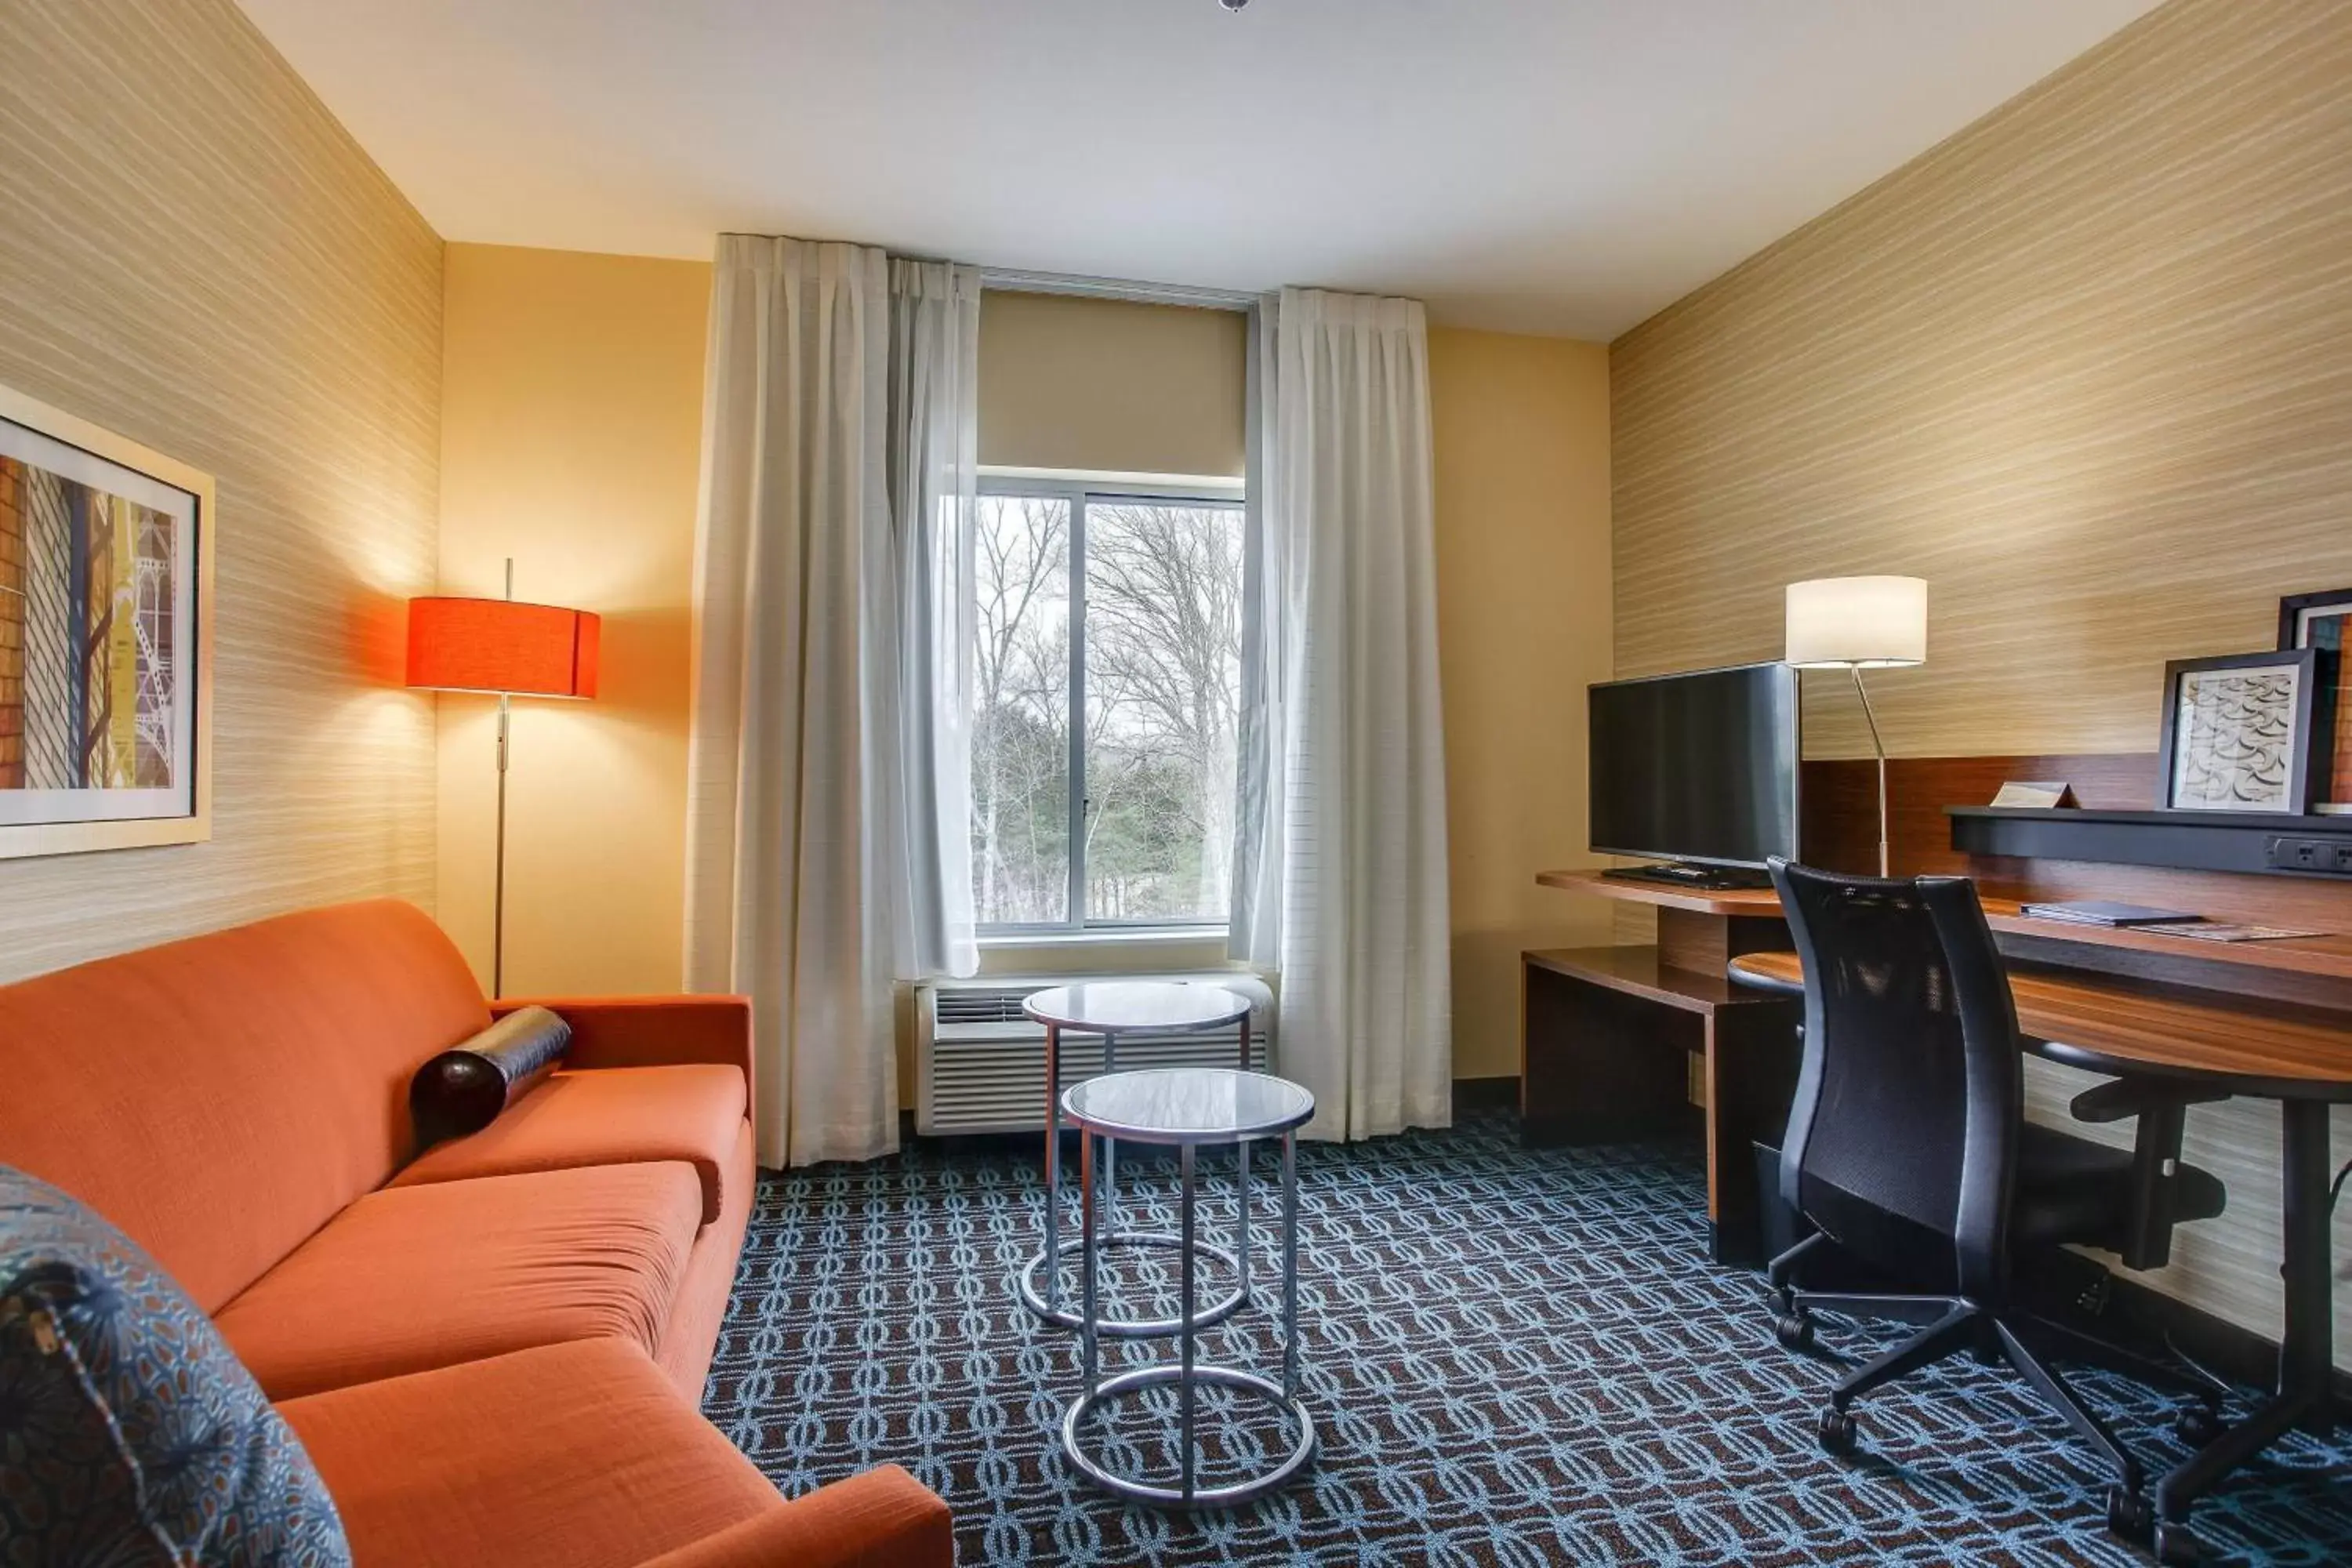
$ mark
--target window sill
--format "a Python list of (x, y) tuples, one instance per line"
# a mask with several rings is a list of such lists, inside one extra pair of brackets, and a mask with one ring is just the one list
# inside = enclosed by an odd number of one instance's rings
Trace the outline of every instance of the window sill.
[(982, 951), (1059, 948), (1116, 949), (1122, 947), (1150, 948), (1188, 945), (1225, 945), (1229, 928), (1220, 925), (1053, 931), (1023, 931), (980, 935), (976, 941)]

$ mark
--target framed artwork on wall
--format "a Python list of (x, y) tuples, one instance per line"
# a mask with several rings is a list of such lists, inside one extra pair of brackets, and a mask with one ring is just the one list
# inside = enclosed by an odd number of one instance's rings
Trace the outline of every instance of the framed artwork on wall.
[(2164, 809), (2304, 814), (2309, 810), (2324, 780), (2325, 752), (2316, 742), (2330, 716), (2316, 650), (2307, 648), (2175, 660), (2165, 667), (2165, 705), (2160, 723), (2158, 805)]
[(0, 858), (201, 841), (210, 837), (214, 487), (211, 477), (57, 409), (0, 386)]
[(2320, 652), (2320, 679), (2333, 694), (2333, 718), (2324, 747), (2328, 761), (2327, 776), (2316, 811), (2352, 815), (2352, 694), (2345, 685), (2352, 677), (2352, 661), (2346, 658), (2347, 631), (2352, 631), (2352, 587), (2340, 590), (2286, 596), (2280, 601), (2279, 648), (2314, 648)]

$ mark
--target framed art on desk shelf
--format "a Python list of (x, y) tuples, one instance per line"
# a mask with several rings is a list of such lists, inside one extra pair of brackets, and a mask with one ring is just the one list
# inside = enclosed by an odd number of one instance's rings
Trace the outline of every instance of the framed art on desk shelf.
[(2348, 630), (2352, 630), (2352, 587), (2341, 590), (2286, 596), (2281, 599), (2278, 644), (2280, 649), (2315, 648), (2321, 654), (2321, 679), (2333, 694), (2333, 717), (2325, 750), (2328, 758), (2327, 775), (2313, 810), (2324, 813), (2352, 814), (2352, 692), (2347, 692), (2345, 683), (2352, 675), (2352, 665), (2345, 658)]
[(210, 837), (211, 605), (215, 489), (211, 477), (68, 414), (0, 386), (0, 859), (199, 841)]
[(2318, 740), (2329, 728), (2333, 706), (2319, 677), (2320, 651), (2305, 648), (2174, 660), (2165, 667), (2165, 704), (2160, 724), (2158, 805), (2161, 809), (2304, 815), (2325, 788), (2327, 752)]

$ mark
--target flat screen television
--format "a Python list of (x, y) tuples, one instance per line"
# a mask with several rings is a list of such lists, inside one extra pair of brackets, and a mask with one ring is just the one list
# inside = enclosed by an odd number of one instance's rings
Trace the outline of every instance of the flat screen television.
[(1736, 873), (1759, 871), (1769, 856), (1798, 857), (1801, 742), (1798, 673), (1785, 664), (1768, 663), (1598, 684), (1589, 687), (1590, 840), (1593, 851), (1734, 872), (1723, 880), (1753, 880)]

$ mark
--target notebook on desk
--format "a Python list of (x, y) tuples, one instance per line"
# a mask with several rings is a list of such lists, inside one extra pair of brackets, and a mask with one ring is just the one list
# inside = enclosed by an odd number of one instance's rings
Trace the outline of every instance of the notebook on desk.
[(2032, 918), (2109, 927), (2132, 927), (2198, 921), (2202, 918), (2192, 913), (2110, 900), (2078, 900), (2055, 902), (2030, 902), (2020, 905), (2020, 913)]

